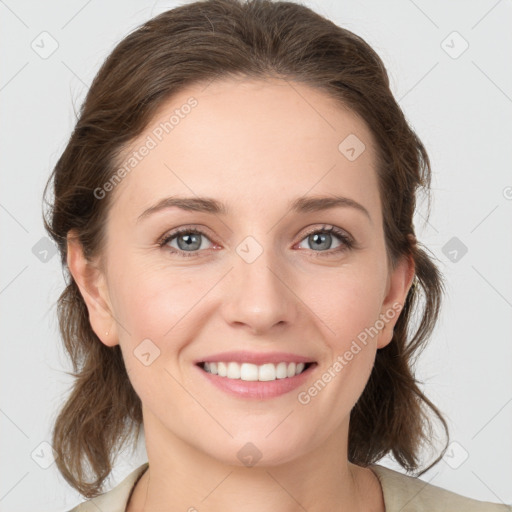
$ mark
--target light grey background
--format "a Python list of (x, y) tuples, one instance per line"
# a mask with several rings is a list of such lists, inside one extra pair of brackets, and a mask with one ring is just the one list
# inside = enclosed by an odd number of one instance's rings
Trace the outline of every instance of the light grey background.
[[(432, 483), (479, 500), (512, 503), (512, 269), (511, 265), (512, 243), (512, 68), (512, 6), (510, 1), (354, 1), (304, 1), (318, 12), (363, 37), (379, 53), (387, 67), (394, 92), (406, 116), (428, 149), (433, 165), (433, 205), (429, 223), (424, 223), (425, 212), (420, 210), (416, 218), (417, 234), (436, 256), (448, 283), (443, 315), (431, 343), (418, 361), (417, 369), (428, 395), (448, 418), (453, 443), (446, 458), (421, 478)], [(64, 511), (83, 500), (60, 476), (50, 458), (49, 442), (52, 423), (72, 381), (64, 372), (70, 370), (58, 337), (55, 303), (64, 285), (58, 257), (45, 244), (41, 213), (42, 189), (75, 124), (74, 107), (77, 111), (94, 74), (115, 44), (131, 30), (154, 15), (183, 2), (109, 1), (0, 1), (1, 72), (0, 77), (2, 184), (0, 191), (0, 219), (2, 235), (0, 274), (0, 298), (2, 338), (0, 414), (1, 431), (0, 511), (18, 512), (32, 510)], [(114, 485), (146, 459), (142, 443), (135, 454), (125, 452), (109, 481)], [(381, 463), (397, 470), (398, 466), (387, 458)], [(53, 44), (59, 47), (48, 57)]]

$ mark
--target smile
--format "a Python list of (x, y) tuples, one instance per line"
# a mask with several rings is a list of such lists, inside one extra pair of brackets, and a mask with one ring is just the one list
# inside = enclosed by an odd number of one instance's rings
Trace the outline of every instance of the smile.
[(291, 362), (266, 363), (258, 365), (251, 363), (227, 361), (218, 361), (216, 362), (200, 362), (195, 365), (205, 382), (211, 384), (222, 392), (237, 398), (261, 400), (274, 398), (289, 393), (299, 387), (305, 385), (310, 375), (318, 365), (316, 362), (299, 363)]
[(277, 379), (284, 379), (291, 378), (302, 373), (313, 363), (280, 362), (276, 364), (272, 363), (267, 363), (260, 365), (250, 363), (226, 362), (205, 362), (200, 364), (201, 368), (206, 372), (230, 379), (246, 381), (273, 381)]

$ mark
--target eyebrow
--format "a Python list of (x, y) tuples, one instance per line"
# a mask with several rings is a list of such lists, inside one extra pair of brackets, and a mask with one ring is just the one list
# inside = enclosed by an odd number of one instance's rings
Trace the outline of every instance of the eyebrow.
[[(155, 213), (168, 208), (176, 207), (186, 211), (191, 211), (208, 213), (218, 215), (225, 215), (229, 214), (229, 208), (223, 203), (215, 199), (207, 197), (186, 197), (172, 196), (162, 199), (152, 206), (144, 211), (137, 219), (137, 223)], [(290, 202), (288, 207), (292, 212), (299, 213), (307, 213), (326, 210), (339, 207), (346, 208), (352, 208), (363, 213), (372, 222), (371, 216), (365, 207), (351, 198), (334, 195), (327, 196), (318, 196), (300, 197)]]

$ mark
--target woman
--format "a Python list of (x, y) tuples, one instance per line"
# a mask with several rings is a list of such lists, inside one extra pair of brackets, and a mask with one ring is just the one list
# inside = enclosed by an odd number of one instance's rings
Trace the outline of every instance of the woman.
[[(63, 339), (74, 365), (76, 384), (55, 425), (53, 441), (59, 469), (68, 482), (90, 500), (72, 510), (128, 511), (185, 510), (291, 511), (510, 510), (508, 506), (471, 500), (376, 464), (388, 452), (409, 472), (420, 469), (420, 446), (432, 442), (429, 408), (448, 432), (444, 418), (418, 387), (410, 363), (427, 341), (437, 319), (442, 291), (441, 275), (415, 238), (413, 223), (416, 190), (430, 184), (430, 166), (425, 148), (409, 126), (390, 91), (387, 74), (379, 57), (362, 39), (300, 5), (286, 2), (214, 0), (193, 3), (162, 13), (125, 38), (108, 57), (91, 86), (73, 134), (53, 173), (54, 202), (46, 227), (60, 248), (63, 265), (69, 269), (69, 283), (59, 300), (59, 319)], [(137, 438), (143, 425), (149, 462), (134, 470), (117, 488), (101, 494), (117, 452), (135, 428)], [(412, 315), (419, 315), (419, 326), (411, 332)], [(429, 467), (440, 461), (446, 448)]]

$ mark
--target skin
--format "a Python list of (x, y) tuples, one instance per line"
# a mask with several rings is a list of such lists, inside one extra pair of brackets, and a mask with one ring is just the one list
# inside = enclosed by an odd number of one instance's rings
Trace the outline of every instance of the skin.
[[(387, 260), (372, 134), (362, 120), (326, 95), (305, 85), (276, 79), (260, 80), (231, 78), (187, 88), (166, 103), (142, 135), (127, 148), (126, 155), (140, 147), (157, 125), (194, 95), (199, 104), (111, 191), (113, 201), (106, 223), (106, 247), (96, 260), (86, 262), (79, 244), (68, 236), (68, 264), (86, 302), (92, 327), (104, 345), (121, 347), (129, 377), (142, 402), (146, 445), (150, 467), (135, 487), (127, 511), (185, 510), (255, 512), (263, 509), (280, 512), (342, 510), (384, 511), (381, 487), (373, 471), (348, 462), (347, 451), (349, 414), (369, 379), (377, 350), (389, 344), (398, 314), (305, 406), (298, 402), (297, 393), (310, 387), (350, 346), (354, 339), (396, 303), (403, 304), (415, 273), (412, 260), (404, 258), (392, 270)], [(246, 400), (231, 396), (204, 381), (193, 363), (200, 357), (239, 348), (255, 352), (290, 352), (308, 356), (319, 364), (303, 387), (273, 399)], [(225, 215), (168, 208), (137, 222), (138, 215), (161, 199), (170, 195), (207, 196), (225, 202), (231, 211)], [(370, 217), (350, 206), (306, 213), (291, 213), (288, 203), (297, 197), (334, 194), (351, 198), (365, 207)], [(178, 251), (178, 238), (160, 248), (158, 238), (176, 228), (192, 225), (205, 231), (201, 247), (191, 258), (170, 253), (170, 246)], [(325, 227), (336, 226), (355, 238), (358, 247), (335, 252), (343, 243), (333, 235), (330, 247), (317, 249), (308, 238), (308, 229)], [(358, 158), (350, 162), (337, 147), (350, 134), (355, 134), (367, 147)], [(235, 252), (238, 245), (250, 234), (264, 251), (250, 264)], [(147, 367), (132, 353), (148, 337), (161, 354)], [(254, 467), (245, 467), (236, 454), (247, 442), (255, 444), (262, 456)]]

